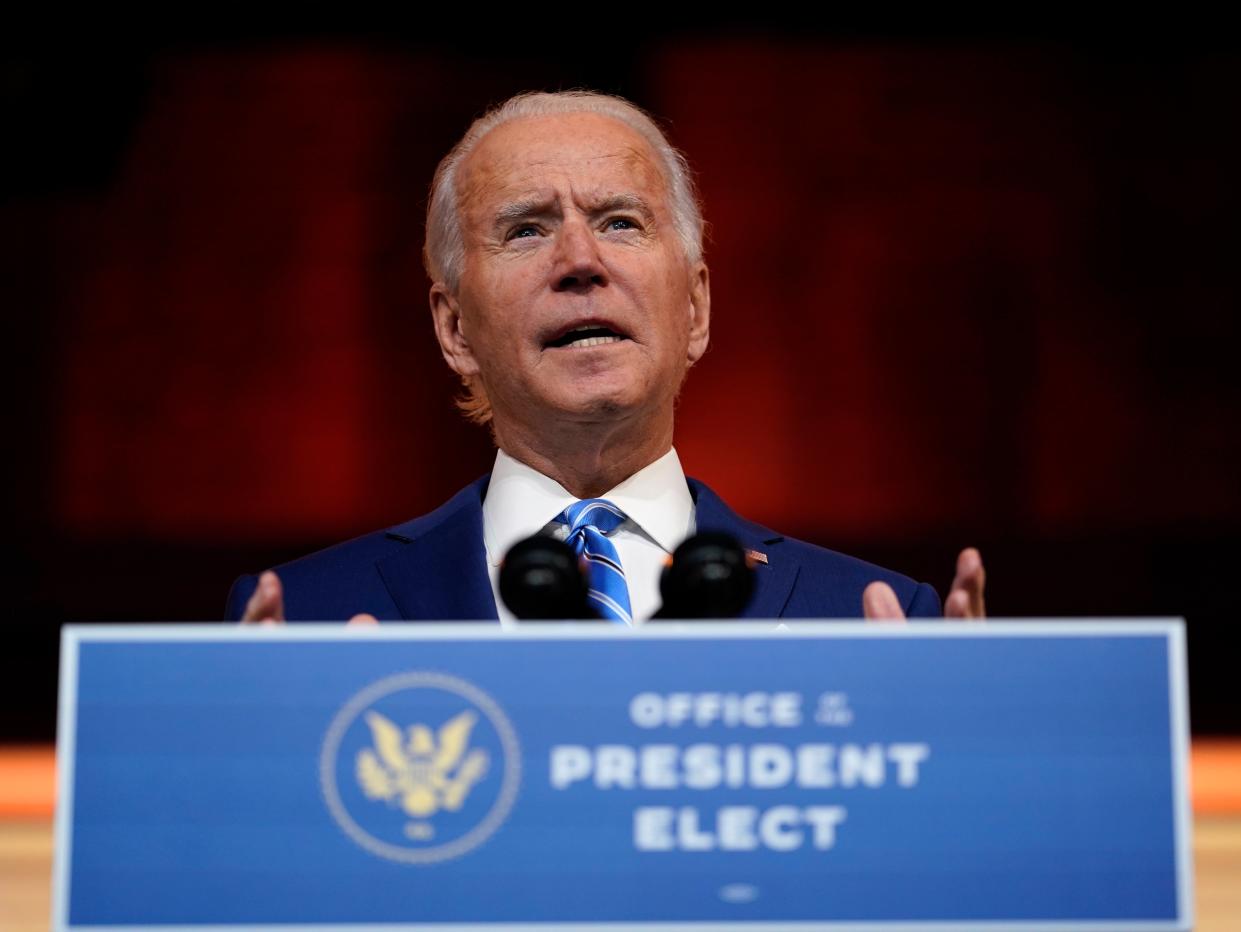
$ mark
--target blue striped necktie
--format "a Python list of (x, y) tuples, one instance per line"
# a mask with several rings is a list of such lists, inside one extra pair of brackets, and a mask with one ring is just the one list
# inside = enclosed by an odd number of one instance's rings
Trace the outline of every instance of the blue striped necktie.
[(626, 579), (616, 548), (606, 535), (616, 530), (628, 517), (605, 499), (588, 499), (574, 503), (557, 517), (557, 521), (568, 525), (569, 531), (566, 541), (582, 557), (588, 562), (589, 576), (588, 600), (604, 619), (632, 626), (632, 613)]

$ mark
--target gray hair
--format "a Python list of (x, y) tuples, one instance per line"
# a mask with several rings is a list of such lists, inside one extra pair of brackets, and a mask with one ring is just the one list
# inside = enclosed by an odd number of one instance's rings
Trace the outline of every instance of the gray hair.
[(502, 124), (521, 118), (577, 113), (593, 113), (613, 118), (634, 130), (648, 142), (658, 157), (667, 184), (673, 224), (687, 258), (692, 263), (700, 262), (703, 252), (703, 218), (697, 191), (686, 157), (670, 144), (662, 131), (645, 111), (623, 98), (585, 90), (572, 90), (552, 93), (533, 92), (516, 95), (477, 118), (462, 138), (440, 162), (433, 179), (426, 221), (426, 239), (423, 254), (425, 268), (432, 281), (443, 282), (454, 294), (458, 286), (464, 260), (464, 243), (458, 202), (457, 177), (460, 166), (488, 133)]

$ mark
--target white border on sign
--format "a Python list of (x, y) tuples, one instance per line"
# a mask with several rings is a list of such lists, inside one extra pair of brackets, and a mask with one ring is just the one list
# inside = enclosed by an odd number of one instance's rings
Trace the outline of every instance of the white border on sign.
[(986, 621), (917, 621), (906, 623), (878, 623), (855, 620), (834, 621), (777, 619), (737, 622), (657, 621), (631, 628), (604, 622), (524, 622), (511, 627), (501, 627), (498, 622), (410, 622), (347, 626), (342, 622), (301, 622), (292, 624), (243, 626), (238, 624), (204, 623), (65, 625), (63, 631), (86, 641), (211, 641), (488, 640), (523, 639), (544, 640), (617, 639), (748, 639), (775, 635), (787, 637), (829, 635), (842, 638), (991, 637), (1045, 635), (1068, 636), (1106, 636), (1129, 635), (1165, 636), (1185, 622), (1180, 618), (1118, 619), (1113, 620), (1083, 619), (990, 619)]
[[(52, 927), (57, 932), (94, 927), (68, 925), (68, 914), (79, 647), (84, 642), (285, 641), (289, 642), (459, 640), (597, 640), (633, 638), (655, 640), (704, 639), (735, 640), (770, 637), (903, 638), (1056, 636), (1061, 637), (1163, 636), (1168, 646), (1174, 836), (1178, 881), (1177, 918), (1168, 921), (960, 922), (845, 922), (520, 923), (276, 924), (247, 925), (270, 932), (347, 932), (363, 927), (370, 932), (575, 932), (596, 929), (640, 928), (649, 932), (752, 932), (759, 928), (782, 932), (955, 932), (1189, 932), (1193, 927), (1193, 890), (1188, 767), (1188, 711), (1184, 619), (1173, 618), (1117, 620), (1031, 619), (957, 622), (935, 621), (900, 624), (860, 624), (856, 621), (657, 622), (632, 628), (598, 623), (529, 622), (503, 627), (495, 622), (386, 623), (380, 626), (303, 623), (280, 626), (245, 626), (216, 623), (174, 623), (163, 625), (64, 625), (62, 631), (57, 750), (57, 796), (53, 882)], [(107, 925), (108, 932), (235, 932), (241, 925)]]
[(57, 742), (55, 759), (56, 779), (56, 801), (54, 821), (53, 883), (51, 918), (52, 929), (59, 930), (68, 928), (68, 893), (72, 846), (73, 784), (76, 755), (77, 694), (78, 676), (78, 634), (71, 626), (66, 626), (62, 633), (58, 696), (57, 725)]
[(1168, 651), (1169, 675), (1169, 709), (1172, 743), (1174, 824), (1178, 882), (1178, 914), (1186, 929), (1193, 929), (1195, 916), (1192, 845), (1192, 819), (1188, 761), (1189, 757), (1187, 659), (1184, 624), (1174, 624), (1169, 632)]

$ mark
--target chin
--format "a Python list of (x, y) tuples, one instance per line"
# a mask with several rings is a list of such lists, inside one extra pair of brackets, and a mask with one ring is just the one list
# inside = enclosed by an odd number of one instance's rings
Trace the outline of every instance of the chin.
[(629, 414), (634, 410), (634, 406), (616, 397), (602, 396), (591, 398), (578, 398), (569, 406), (563, 409), (567, 413), (574, 418), (592, 422), (601, 421), (617, 420)]
[(608, 373), (565, 380), (553, 386), (543, 395), (550, 407), (567, 413), (619, 415), (642, 406), (650, 400), (635, 380), (620, 373)]
[(593, 422), (615, 420), (630, 416), (649, 406), (650, 400), (628, 386), (624, 388), (595, 386), (581, 386), (575, 391), (557, 393), (549, 399), (549, 407), (573, 419)]

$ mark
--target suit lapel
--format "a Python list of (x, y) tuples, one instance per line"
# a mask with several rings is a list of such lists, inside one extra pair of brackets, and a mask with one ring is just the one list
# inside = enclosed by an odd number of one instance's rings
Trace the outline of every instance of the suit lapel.
[(778, 618), (782, 616), (800, 569), (799, 563), (780, 546), (784, 538), (768, 529), (744, 520), (734, 512), (706, 485), (694, 479), (687, 479), (696, 504), (696, 526), (698, 531), (719, 531), (729, 534), (739, 541), (744, 549), (757, 551), (767, 555), (768, 563), (755, 565), (755, 594), (741, 617), (755, 619)]
[(484, 478), (468, 487), (441, 509), (443, 517), (424, 530), (425, 518), (391, 529), (389, 536), (405, 543), (400, 552), (377, 563), (377, 567), (391, 596), (405, 619), (436, 621), (466, 621), (499, 620), (487, 566), (483, 536), (481, 502), (488, 481)]

